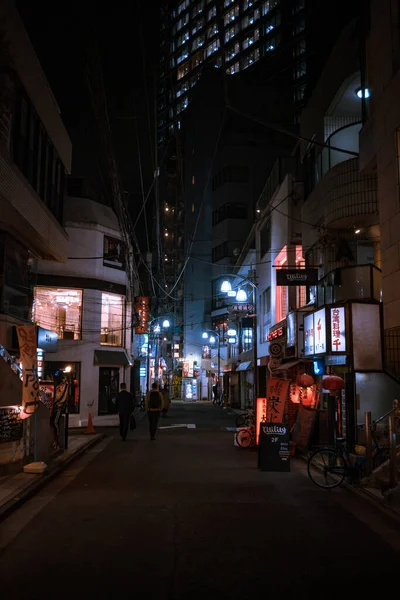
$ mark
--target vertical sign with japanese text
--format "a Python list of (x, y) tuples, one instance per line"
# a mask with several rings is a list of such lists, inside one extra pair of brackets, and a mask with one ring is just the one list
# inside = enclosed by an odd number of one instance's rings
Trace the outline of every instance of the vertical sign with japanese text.
[(260, 428), (261, 422), (265, 422), (266, 421), (267, 399), (265, 398), (257, 398), (256, 409), (256, 445), (258, 445), (258, 443), (260, 432)]
[(336, 307), (330, 309), (331, 337), (331, 352), (346, 352), (346, 336), (345, 313), (345, 307)]
[(39, 405), (40, 399), (40, 394), (37, 370), (37, 334), (35, 325), (21, 325), (16, 327), (17, 331), (20, 357), (22, 363), (23, 371), (22, 409), (20, 413), (20, 418), (25, 419), (29, 417), (35, 412)]
[(306, 356), (314, 354), (314, 314), (310, 314), (304, 317), (304, 355)]
[(317, 354), (326, 353), (327, 349), (326, 342), (326, 312), (324, 308), (314, 313), (314, 353)]
[(283, 421), (287, 393), (290, 381), (286, 380), (271, 378), (268, 379), (267, 393), (266, 422), (271, 423), (275, 422), (279, 423)]

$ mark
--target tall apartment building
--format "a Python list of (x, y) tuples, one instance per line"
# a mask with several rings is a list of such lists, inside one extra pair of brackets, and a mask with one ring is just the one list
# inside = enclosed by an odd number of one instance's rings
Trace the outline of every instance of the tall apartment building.
[[(205, 137), (216, 139), (207, 124), (206, 104), (200, 112), (194, 99), (199, 95), (200, 81), (206, 77), (210, 95), (202, 94), (210, 108), (214, 97), (210, 81), (214, 72), (221, 83), (215, 94), (215, 102), (220, 101), (221, 111), (228, 102), (262, 119), (273, 110), (275, 122), (294, 129), (333, 44), (343, 24), (358, 12), (359, 0), (337, 1), (334, 10), (326, 20), (326, 4), (321, 0), (183, 0), (179, 2), (166, 2), (162, 11), (161, 36), (161, 49), (157, 106), (160, 177), (158, 215), (159, 275), (163, 288), (174, 289), (173, 296), (164, 298), (163, 303), (178, 315), (181, 324), (196, 326), (205, 319), (192, 309), (199, 295), (189, 283), (190, 271), (173, 287), (191, 249), (192, 254), (198, 247), (203, 261), (232, 264), (228, 257), (240, 248), (254, 219), (255, 201), (261, 191), (262, 184), (278, 155), (283, 153), (282, 145), (274, 150), (277, 140), (267, 134), (249, 121), (230, 118), (221, 137), (223, 149), (216, 154), (209, 183), (213, 189), (194, 192), (200, 181), (208, 183), (208, 175), (204, 172), (205, 158), (200, 149), (205, 143)], [(210, 232), (211, 238), (199, 236), (194, 245), (192, 237), (200, 202), (202, 206), (202, 231)], [(246, 205), (239, 223), (234, 217), (226, 196), (228, 186), (234, 202)], [(213, 295), (210, 281), (207, 287), (199, 282), (197, 289), (202, 289), (205, 299)], [(279, 113), (275, 106), (282, 90), (286, 109)], [(252, 172), (250, 177), (236, 181), (239, 171)], [(202, 269), (204, 279), (210, 271), (210, 280), (216, 276), (210, 269)], [(197, 141), (193, 138), (192, 121), (196, 121)], [(205, 247), (212, 249), (208, 257), (204, 256)], [(194, 304), (184, 307), (185, 298)], [(209, 224), (204, 223), (205, 215), (209, 215)], [(210, 301), (198, 305), (211, 306)], [(204, 125), (198, 126), (202, 118)]]

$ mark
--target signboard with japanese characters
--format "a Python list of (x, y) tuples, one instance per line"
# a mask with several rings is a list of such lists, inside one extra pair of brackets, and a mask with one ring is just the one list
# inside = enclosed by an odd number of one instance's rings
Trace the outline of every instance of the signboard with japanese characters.
[(304, 355), (307, 356), (314, 354), (314, 314), (310, 314), (304, 317)]
[(330, 309), (331, 342), (331, 350), (333, 353), (346, 351), (346, 335), (345, 312), (345, 307), (336, 307)]
[(327, 349), (326, 340), (326, 312), (324, 308), (314, 313), (314, 354), (326, 353)]
[(288, 380), (268, 378), (267, 395), (266, 423), (282, 422), (283, 420), (285, 405), (289, 384)]
[(263, 471), (284, 472), (290, 471), (289, 433), (289, 429), (285, 423), (279, 422), (275, 423), (261, 423), (260, 430), (259, 444), (258, 465), (259, 469)]
[(40, 399), (40, 394), (37, 370), (37, 333), (35, 325), (21, 325), (16, 327), (17, 331), (20, 357), (23, 367), (22, 407), (19, 418), (24, 419), (29, 417), (35, 412), (39, 405)]
[(316, 285), (318, 281), (318, 269), (311, 268), (303, 269), (276, 269), (276, 286), (307, 286)]

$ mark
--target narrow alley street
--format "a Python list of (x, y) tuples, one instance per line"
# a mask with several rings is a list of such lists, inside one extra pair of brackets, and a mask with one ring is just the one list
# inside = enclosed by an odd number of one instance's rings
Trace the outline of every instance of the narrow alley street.
[[(225, 429), (234, 423), (234, 416), (214, 406), (176, 404), (161, 422), (156, 442), (149, 441), (145, 419), (123, 444), (114, 430), (109, 430), (107, 437), (0, 525), (0, 579), (4, 599), (91, 598), (140, 598), (182, 600), (209, 597), (222, 599), (251, 598), (256, 592), (267, 598), (330, 598), (351, 594), (382, 593), (395, 577), (400, 546), (399, 524), (344, 488), (328, 492), (317, 488), (309, 481), (302, 460), (292, 461), (292, 473), (268, 473), (257, 471), (256, 454), (233, 447), (233, 434)], [(195, 428), (173, 428), (174, 424), (193, 424)]]

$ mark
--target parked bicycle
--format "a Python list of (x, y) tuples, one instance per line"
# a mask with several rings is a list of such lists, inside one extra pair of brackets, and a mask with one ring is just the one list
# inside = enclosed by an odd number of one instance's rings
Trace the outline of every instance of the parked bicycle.
[(247, 410), (247, 411), (241, 414), (237, 415), (236, 420), (236, 427), (243, 427), (243, 426), (247, 427), (255, 424), (255, 415), (254, 410), (250, 409)]
[[(365, 474), (366, 456), (357, 454), (350, 454), (347, 448), (345, 438), (337, 438), (338, 446), (321, 448), (312, 453), (308, 460), (307, 469), (308, 475), (313, 483), (319, 487), (326, 489), (331, 489), (340, 485), (344, 480), (347, 477), (354, 481), (361, 479)], [(373, 468), (376, 468), (384, 462), (388, 457), (386, 449), (380, 447), (373, 436), (372, 452)]]
[(256, 445), (255, 427), (256, 426), (252, 425), (251, 426), (241, 429), (237, 432), (236, 437), (236, 441), (239, 447), (244, 448), (248, 448)]

